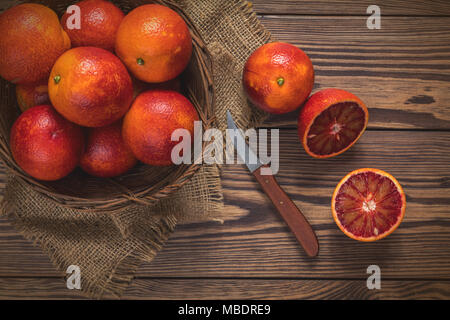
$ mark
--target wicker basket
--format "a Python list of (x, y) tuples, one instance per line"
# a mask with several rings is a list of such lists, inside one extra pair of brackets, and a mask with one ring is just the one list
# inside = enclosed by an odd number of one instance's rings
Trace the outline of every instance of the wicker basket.
[[(11, 126), (20, 113), (16, 100), (14, 86), (1, 78), (0, 83), (0, 157), (9, 172), (31, 186), (34, 190), (51, 199), (61, 205), (79, 210), (112, 212), (124, 210), (129, 206), (136, 203), (151, 205), (160, 199), (167, 196), (179, 188), (188, 181), (198, 169), (199, 165), (184, 165), (164, 167), (152, 167), (141, 163), (124, 175), (110, 179), (97, 178), (87, 175), (79, 167), (68, 176), (58, 181), (45, 182), (34, 179), (24, 172), (14, 161), (9, 146), (9, 135)], [(213, 118), (213, 92), (211, 78), (211, 59), (199, 34), (190, 20), (179, 6), (172, 2), (164, 0), (152, 1), (112, 1), (126, 13), (140, 5), (148, 3), (157, 3), (168, 6), (180, 14), (185, 20), (190, 29), (193, 40), (193, 51), (191, 61), (182, 75), (185, 94), (195, 106), (203, 123), (204, 129), (209, 128)], [(46, 5), (56, 11), (59, 16), (63, 14), (68, 6), (78, 1), (49, 1), (30, 1)]]

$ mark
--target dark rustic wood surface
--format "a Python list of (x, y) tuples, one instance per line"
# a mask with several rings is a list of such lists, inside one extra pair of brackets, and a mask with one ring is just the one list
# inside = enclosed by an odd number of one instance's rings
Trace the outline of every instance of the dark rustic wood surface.
[[(343, 155), (327, 160), (311, 159), (303, 150), (296, 135), (296, 113), (271, 117), (263, 126), (280, 128), (280, 169), (277, 179), (315, 228), (320, 242), (320, 255), (313, 259), (307, 257), (256, 182), (243, 166), (226, 166), (222, 174), (226, 207), (223, 214), (224, 224), (214, 222), (180, 225), (153, 262), (142, 265), (124, 296), (128, 299), (228, 299), (256, 298), (270, 299), (450, 299), (450, 15), (450, 4), (447, 0), (430, 2), (398, 0), (384, 1), (316, 1), (258, 0), (252, 3), (261, 20), (277, 39), (294, 43), (306, 51), (313, 61), (317, 75), (315, 91), (327, 87), (338, 87), (350, 90), (361, 97), (368, 105), (370, 113), (369, 128), (358, 143)], [(347, 238), (333, 222), (330, 209), (331, 195), (337, 183), (347, 172), (362, 167), (374, 167), (388, 171), (396, 177), (404, 188), (407, 196), (406, 216), (399, 229), (387, 238), (375, 243), (361, 243)], [(76, 291), (66, 289), (62, 277), (42, 252), (20, 236), (6, 219), (0, 219), (0, 299), (27, 298), (82, 298)], [(382, 30), (366, 29), (366, 7), (371, 4), (381, 5)], [(367, 290), (367, 267), (372, 264), (380, 265), (382, 275), (382, 289)]]

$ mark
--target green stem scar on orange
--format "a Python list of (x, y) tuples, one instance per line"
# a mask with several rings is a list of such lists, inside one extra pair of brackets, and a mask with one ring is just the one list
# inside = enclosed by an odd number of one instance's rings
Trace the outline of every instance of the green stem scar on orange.
[(137, 60), (136, 60), (138, 65), (144, 65), (145, 63), (145, 61), (141, 58), (137, 58)]
[(285, 81), (284, 78), (281, 77), (277, 79), (277, 83), (280, 87), (281, 86), (283, 85)]
[(61, 78), (61, 76), (60, 75), (56, 75), (54, 78), (55, 85), (56, 84), (58, 84), (60, 82)]

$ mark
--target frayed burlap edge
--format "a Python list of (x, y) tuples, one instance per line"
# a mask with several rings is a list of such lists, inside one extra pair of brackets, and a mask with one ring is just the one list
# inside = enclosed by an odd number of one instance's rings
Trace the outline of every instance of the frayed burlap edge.
[(220, 172), (217, 165), (203, 165), (190, 181), (169, 197), (160, 200), (153, 206), (148, 208), (137, 217), (136, 212), (127, 211), (123, 211), (111, 214), (111, 217), (124, 238), (127, 238), (133, 231), (133, 224), (136, 224), (136, 219), (144, 220), (151, 217), (165, 216), (167, 213), (171, 213), (177, 220), (179, 224), (209, 221), (223, 221), (215, 218), (223, 209), (224, 207), (222, 186), (220, 182)]
[[(125, 243), (134, 242), (128, 249), (120, 252), (120, 258), (116, 257), (117, 251), (99, 246), (104, 251), (102, 255), (112, 254), (108, 261), (114, 263), (105, 271), (90, 274), (82, 271), (82, 292), (90, 298), (100, 298), (108, 293), (120, 297), (133, 278), (135, 272), (143, 261), (151, 261), (166, 241), (178, 222), (185, 223), (208, 220), (223, 222), (223, 215), (219, 219), (214, 215), (223, 208), (223, 197), (218, 166), (206, 167), (194, 176), (191, 181), (171, 197), (146, 210), (145, 214), (139, 214), (143, 209), (138, 206), (133, 210), (120, 216), (103, 214), (96, 215), (111, 233), (113, 229), (121, 235), (113, 240), (124, 242), (116, 250), (122, 250)], [(215, 91), (217, 126), (223, 131), (226, 127), (225, 115), (227, 110), (231, 111), (236, 122), (243, 129), (261, 124), (268, 115), (249, 105), (242, 90), (241, 82), (243, 65), (251, 52), (271, 39), (270, 33), (263, 27), (246, 1), (233, 0), (224, 2), (219, 0), (198, 1), (178, 0), (198, 28), (207, 45), (207, 49), (213, 54), (213, 78)], [(7, 215), (14, 226), (25, 238), (40, 246), (56, 267), (64, 272), (68, 265), (67, 253), (61, 248), (55, 246), (54, 239), (42, 234), (44, 228), (51, 235), (55, 228), (51, 224), (59, 219), (58, 212), (59, 208), (55, 206), (55, 217), (46, 219), (52, 222), (38, 229), (39, 221), (26, 222), (27, 215), (23, 210), (21, 201), (14, 193), (14, 177), (10, 177), (5, 196), (0, 208), (0, 215)], [(188, 206), (183, 197), (195, 196), (195, 184), (206, 180), (207, 189), (212, 191), (205, 199), (191, 198)], [(96, 225), (89, 213), (78, 214), (68, 211), (70, 218), (76, 220), (80, 216), (80, 221), (71, 221), (75, 226), (84, 219), (88, 230), (91, 222)], [(86, 246), (93, 245), (85, 240), (84, 246), (72, 248), (71, 255), (83, 254)], [(87, 231), (86, 235), (89, 241), (95, 231)], [(34, 204), (31, 211), (39, 211), (39, 205)], [(58, 234), (68, 243), (74, 239), (65, 239), (65, 234)], [(247, 38), (241, 38), (242, 29), (246, 31)], [(177, 208), (172, 201), (177, 201), (182, 205)], [(141, 225), (141, 219), (145, 219), (146, 223)], [(87, 266), (93, 266), (90, 262), (86, 262)], [(92, 237), (95, 246), (97, 239)], [(100, 233), (105, 231), (99, 228)], [(193, 213), (194, 218), (189, 217)]]
[[(96, 274), (90, 274), (90, 270), (82, 269), (82, 292), (89, 298), (100, 298), (109, 294), (116, 297), (120, 297), (133, 278), (135, 272), (142, 262), (152, 260), (174, 230), (178, 219), (172, 214), (159, 217), (153, 221), (146, 220), (146, 225), (138, 224), (133, 226), (134, 238), (123, 242), (123, 247), (118, 249), (119, 253), (115, 253), (114, 262), (103, 276)], [(32, 242), (33, 246), (39, 246), (57, 269), (64, 272), (71, 263), (67, 263), (72, 258), (73, 264), (77, 266), (77, 258), (85, 259), (82, 244), (72, 243), (71, 252), (66, 251), (64, 247), (65, 243), (56, 241), (70, 229), (70, 224), (76, 225), (84, 221), (88, 224), (106, 226), (110, 229), (114, 226), (114, 222), (107, 223), (110, 218), (107, 214), (96, 213), (87, 218), (80, 216), (78, 221), (73, 221), (70, 216), (74, 213), (68, 213), (60, 219), (67, 219), (68, 228), (64, 231), (59, 223), (55, 228), (59, 230), (58, 237), (48, 235), (42, 224), (34, 223), (36, 216), (30, 215), (31, 211), (36, 211), (35, 204), (24, 202), (15, 203), (9, 199), (20, 200), (24, 198), (16, 195), (19, 188), (27, 194), (35, 192), (25, 186), (13, 176), (9, 176), (5, 194), (0, 204), (0, 215), (7, 217), (17, 231), (26, 239)], [(56, 221), (58, 212), (53, 216), (42, 218), (51, 222)], [(89, 236), (83, 228), (78, 228), (80, 237)], [(33, 194), (33, 199), (39, 199), (39, 195)], [(15, 197), (10, 197), (13, 192)], [(83, 268), (84, 264), (79, 266)]]

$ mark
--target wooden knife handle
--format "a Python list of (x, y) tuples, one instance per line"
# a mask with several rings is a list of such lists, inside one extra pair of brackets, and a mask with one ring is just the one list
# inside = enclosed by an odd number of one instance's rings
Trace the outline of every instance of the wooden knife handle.
[(298, 208), (294, 203), (278, 184), (274, 176), (275, 175), (261, 175), (261, 169), (264, 168), (271, 169), (266, 165), (254, 170), (253, 174), (261, 186), (264, 191), (277, 209), (308, 255), (312, 257), (316, 256), (318, 253), (319, 247), (316, 235), (311, 226)]

